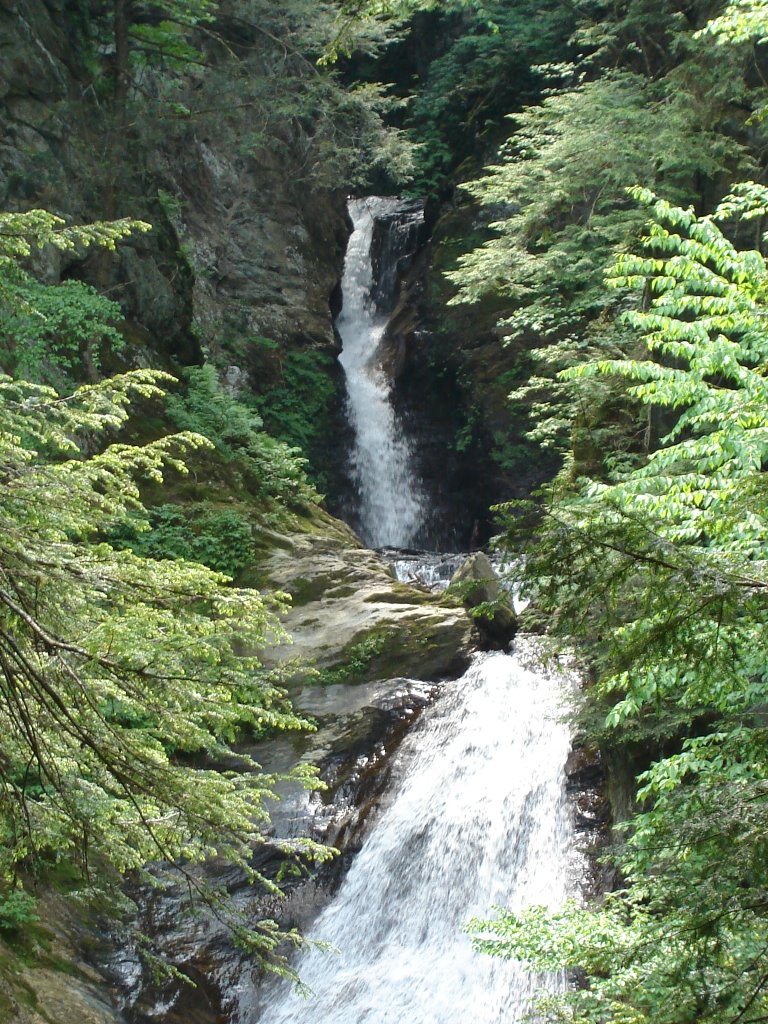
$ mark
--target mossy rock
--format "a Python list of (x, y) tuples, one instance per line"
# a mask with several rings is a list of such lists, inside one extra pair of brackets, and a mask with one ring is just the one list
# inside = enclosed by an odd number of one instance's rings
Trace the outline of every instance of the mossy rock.
[(7, 937), (0, 940), (0, 1020), (5, 1024), (126, 1024), (125, 1018), (112, 1007), (112, 993), (107, 981), (83, 960), (81, 947), (88, 934), (88, 924), (74, 918), (60, 897), (49, 894), (42, 899), (39, 906), (40, 917), (45, 921), (23, 929), (13, 941)]
[(474, 552), (453, 575), (449, 589), (461, 598), (465, 606), (470, 612), (485, 643), (492, 647), (505, 647), (512, 639), (517, 629), (517, 618), (509, 595), (504, 591), (488, 557), (483, 552)]
[(362, 547), (352, 531), (320, 510), (309, 517), (309, 530), (284, 535), (262, 563), (270, 586), (294, 595), (294, 605), (284, 617), (284, 625), (293, 638), (293, 645), (282, 645), (265, 652), (266, 664), (277, 665), (295, 659), (317, 667), (326, 682), (354, 682), (403, 676), (428, 680), (460, 674), (466, 666), (473, 636), (473, 624), (461, 606), (395, 580), (390, 566), (377, 554)]
[(413, 615), (396, 624), (381, 626), (359, 633), (337, 653), (331, 667), (320, 670), (318, 681), (323, 684), (358, 683), (404, 676), (428, 680), (461, 674), (467, 667), (468, 646), (463, 643), (457, 646), (456, 623), (439, 614), (434, 616)]

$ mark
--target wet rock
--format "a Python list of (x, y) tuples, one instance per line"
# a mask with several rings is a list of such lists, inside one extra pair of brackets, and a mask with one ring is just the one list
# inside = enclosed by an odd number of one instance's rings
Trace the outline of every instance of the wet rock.
[(610, 819), (610, 805), (604, 795), (599, 790), (591, 789), (578, 794), (576, 801), (575, 826), (578, 831), (591, 831), (596, 830), (607, 824)]
[(451, 589), (460, 596), (466, 608), (474, 611), (473, 617), (478, 630), (488, 646), (495, 648), (504, 648), (510, 641), (517, 630), (517, 620), (509, 594), (503, 590), (497, 575), (487, 556), (481, 552), (474, 552), (451, 578)]
[(272, 587), (286, 591), (293, 596), (293, 606), (283, 620), (294, 641), (264, 653), (268, 664), (282, 664), (298, 657), (323, 669), (349, 669), (348, 675), (339, 681), (356, 681), (410, 676), (428, 680), (459, 675), (467, 666), (472, 637), (472, 623), (463, 609), (437, 596), (396, 581), (390, 566), (375, 552), (363, 548), (350, 529), (318, 510), (302, 532), (271, 537), (273, 546), (261, 565)]
[(580, 881), (581, 897), (588, 902), (600, 901), (605, 893), (617, 887), (620, 878), (617, 870), (607, 857), (611, 842), (612, 807), (603, 789), (598, 787), (571, 794), (572, 820), (577, 845), (584, 855), (584, 871)]
[[(439, 687), (414, 680), (396, 679), (373, 685), (379, 690), (360, 711), (343, 719), (343, 727), (337, 734), (332, 751), (324, 763), (321, 775), (328, 788), (321, 796), (325, 805), (332, 810), (326, 817), (324, 841), (340, 850), (346, 859), (359, 849), (372, 817), (379, 809), (382, 797), (389, 787), (389, 764), (391, 756), (423, 710), (435, 697)], [(303, 707), (301, 698), (296, 702)], [(336, 870), (337, 877), (344, 873)]]
[(586, 900), (596, 900), (612, 887), (614, 869), (605, 863), (602, 856), (610, 842), (611, 835), (612, 807), (607, 794), (607, 776), (601, 753), (597, 747), (585, 743), (584, 734), (578, 734), (574, 739), (574, 744), (565, 764), (566, 789), (571, 805), (573, 822), (580, 846), (585, 854), (586, 871), (582, 879), (581, 892)]
[(587, 748), (574, 748), (569, 755), (565, 767), (565, 772), (570, 790), (581, 790), (603, 784), (605, 775), (600, 752), (597, 748), (589, 747)]
[(41, 920), (34, 943), (28, 943), (22, 951), (0, 939), (0, 1020), (5, 1024), (127, 1024), (126, 1018), (113, 1006), (112, 995), (103, 976), (84, 961), (84, 948), (93, 944), (93, 934), (89, 932), (85, 923), (72, 915), (61, 897), (49, 894), (40, 899), (38, 908)]

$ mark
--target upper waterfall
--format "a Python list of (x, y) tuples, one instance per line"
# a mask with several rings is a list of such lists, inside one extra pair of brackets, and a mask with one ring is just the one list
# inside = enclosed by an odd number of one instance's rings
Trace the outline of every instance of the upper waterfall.
[[(423, 218), (422, 210), (414, 211), (414, 203), (394, 198), (371, 197), (349, 201), (349, 211), (354, 228), (348, 244), (342, 283), (343, 305), (336, 324), (343, 346), (340, 361), (346, 376), (349, 418), (355, 434), (350, 467), (359, 498), (359, 529), (365, 543), (372, 547), (414, 547), (425, 519), (427, 503), (413, 466), (412, 452), (397, 422), (391, 399), (392, 381), (385, 367), (382, 346), (390, 313), (397, 297), (399, 261), (414, 251), (419, 224)], [(385, 232), (373, 252), (377, 227)]]

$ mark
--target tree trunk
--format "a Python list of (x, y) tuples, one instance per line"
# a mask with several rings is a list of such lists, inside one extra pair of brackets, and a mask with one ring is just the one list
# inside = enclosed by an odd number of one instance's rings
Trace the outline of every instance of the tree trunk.
[[(113, 33), (115, 50), (113, 72), (113, 104), (107, 138), (106, 177), (101, 214), (102, 219), (111, 220), (118, 216), (118, 177), (121, 171), (125, 153), (124, 145), (127, 126), (127, 103), (130, 80), (129, 28), (131, 23), (131, 0), (113, 0)], [(102, 291), (111, 285), (113, 258), (109, 249), (102, 249), (96, 257), (96, 280)]]
[(114, 87), (114, 102), (116, 119), (119, 123), (124, 120), (129, 81), (129, 29), (131, 13), (131, 0), (114, 0), (114, 32), (115, 54)]

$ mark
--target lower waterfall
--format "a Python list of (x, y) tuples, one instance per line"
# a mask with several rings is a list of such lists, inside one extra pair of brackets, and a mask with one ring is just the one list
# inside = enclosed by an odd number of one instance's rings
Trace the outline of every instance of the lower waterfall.
[(569, 850), (572, 845), (572, 828), (562, 772), (569, 749), (569, 733), (561, 715), (567, 688), (562, 677), (551, 676), (532, 666), (533, 642), (520, 639), (515, 654), (481, 653), (463, 678), (443, 685), (442, 694), (404, 741), (398, 756), (396, 783), (334, 900), (320, 914), (307, 938), (335, 950), (308, 949), (295, 964), (303, 982), (313, 993), (305, 1000), (284, 983), (269, 995), (263, 1021), (273, 1024), (507, 1024), (522, 1021), (531, 1008), (531, 993), (544, 982), (552, 988), (564, 983), (561, 977), (532, 977), (515, 964), (475, 953), (463, 928), (473, 915), (487, 916), (495, 903), (515, 910), (531, 903), (558, 905), (573, 887)]

